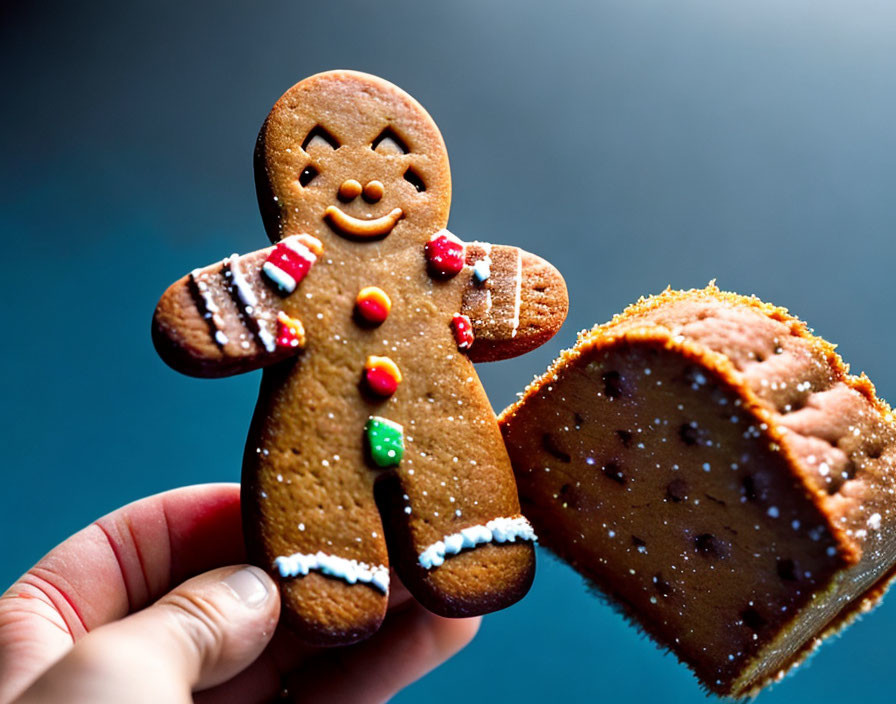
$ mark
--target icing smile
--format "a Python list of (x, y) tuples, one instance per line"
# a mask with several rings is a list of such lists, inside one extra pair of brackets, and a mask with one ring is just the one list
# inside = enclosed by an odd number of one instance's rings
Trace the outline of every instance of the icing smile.
[(366, 239), (382, 237), (388, 235), (404, 214), (401, 208), (395, 208), (387, 214), (378, 218), (366, 220), (358, 219), (343, 212), (339, 207), (331, 205), (327, 207), (324, 213), (324, 218), (338, 234), (349, 237)]

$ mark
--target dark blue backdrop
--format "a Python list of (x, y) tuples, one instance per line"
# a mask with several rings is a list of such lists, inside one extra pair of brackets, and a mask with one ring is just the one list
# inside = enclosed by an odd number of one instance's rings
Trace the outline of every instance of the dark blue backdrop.
[[(9, 484), (0, 495), (1, 583), (8, 584), (51, 546), (102, 513), (149, 493), (194, 482), (238, 480), (242, 446), (258, 383), (257, 375), (212, 382), (184, 378), (163, 367), (149, 343), (149, 317), (166, 285), (193, 267), (266, 243), (256, 208), (250, 158), (258, 127), (275, 99), (297, 79), (326, 68), (351, 67), (383, 75), (418, 97), (441, 126), (451, 154), (455, 186), (451, 228), (461, 236), (518, 244), (550, 259), (567, 276), (572, 302), (568, 323), (555, 340), (530, 356), (480, 369), (496, 409), (504, 406), (584, 327), (603, 321), (642, 294), (709, 281), (789, 307), (835, 343), (857, 371), (866, 370), (884, 396), (896, 397), (892, 301), (896, 168), (896, 8), (880, 1), (609, 0), (301, 3), (270, 0), (258, 2), (47, 3), (7, 7), (0, 18), (0, 232), (3, 238), (2, 467)], [(397, 701), (533, 702), (548, 699), (701, 702), (704, 697), (689, 674), (588, 593), (577, 576), (542, 552), (535, 587), (523, 603), (486, 619), (479, 639), (463, 654), (400, 696)], [(811, 665), (760, 698), (761, 704), (839, 701), (847, 694), (867, 702), (890, 702), (896, 599), (821, 650)]]

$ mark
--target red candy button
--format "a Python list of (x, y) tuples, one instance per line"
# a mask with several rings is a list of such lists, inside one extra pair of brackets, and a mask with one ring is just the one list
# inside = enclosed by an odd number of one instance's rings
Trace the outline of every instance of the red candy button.
[(452, 326), (456, 343), (460, 350), (468, 350), (472, 345), (474, 341), (474, 335), (471, 321), (469, 317), (459, 313), (455, 313), (452, 319)]
[(460, 272), (464, 266), (464, 244), (448, 231), (444, 230), (435, 234), (425, 246), (425, 253), (427, 260), (430, 274), (438, 278), (451, 278)]
[(365, 380), (369, 390), (380, 396), (389, 397), (395, 393), (402, 378), (399, 368), (391, 358), (378, 356), (369, 356), (365, 364)]
[(364, 321), (373, 325), (378, 325), (385, 321), (388, 316), (391, 309), (391, 301), (388, 295), (380, 288), (371, 286), (363, 288), (358, 294), (356, 301), (356, 308), (358, 316)]

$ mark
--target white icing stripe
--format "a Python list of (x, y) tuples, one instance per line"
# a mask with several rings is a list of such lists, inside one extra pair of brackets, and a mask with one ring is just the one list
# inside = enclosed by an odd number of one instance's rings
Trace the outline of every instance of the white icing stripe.
[(203, 301), (205, 307), (209, 314), (213, 315), (220, 310), (211, 298), (208, 292), (208, 285), (205, 279), (205, 275), (198, 269), (194, 269), (190, 274), (195, 285)]
[(477, 284), (483, 284), (491, 277), (491, 267), (492, 261), (490, 256), (492, 247), (491, 243), (480, 242), (476, 242), (470, 243), (469, 247), (474, 246), (483, 251), (483, 257), (473, 262), (473, 277)]
[(243, 313), (255, 322), (255, 333), (267, 352), (274, 352), (276, 348), (276, 341), (274, 337), (266, 328), (263, 320), (256, 316), (255, 312), (258, 307), (258, 300), (254, 292), (248, 283), (239, 265), (239, 256), (234, 254), (227, 261), (231, 275), (232, 285), (236, 288), (237, 296), (243, 307)]
[(491, 259), (487, 255), (486, 257), (477, 261), (473, 266), (473, 274), (476, 281), (481, 284), (490, 278), (490, 271)]
[(226, 345), (229, 339), (222, 330), (224, 322), (218, 314), (220, 309), (211, 297), (205, 275), (198, 269), (194, 269), (190, 274), (191, 279), (199, 296), (201, 299), (205, 310), (201, 311), (202, 317), (211, 322), (211, 325), (214, 331), (214, 338), (217, 343), (222, 346)]
[(313, 252), (300, 241), (298, 240), (298, 236), (294, 235), (281, 240), (278, 244), (283, 245), (313, 265), (316, 261), (317, 257)]
[[(234, 254), (228, 259), (233, 283), (236, 288), (237, 293), (240, 300), (246, 307), (250, 307), (254, 309), (258, 304), (257, 298), (245, 278), (239, 264), (239, 255)], [(252, 314), (251, 309), (247, 313)]]
[(522, 265), (522, 256), (517, 252), (517, 269), (515, 285), (515, 292), (514, 313), (512, 321), (512, 329), (511, 338), (515, 337), (518, 331), (521, 302)]
[(325, 575), (342, 579), (351, 585), (359, 582), (371, 584), (387, 595), (389, 586), (389, 571), (387, 567), (382, 565), (373, 565), (327, 554), (319, 551), (315, 554), (305, 553), (296, 553), (292, 555), (276, 557), (273, 564), (283, 578), (302, 576), (306, 575), (312, 570), (318, 571)]
[(420, 565), (426, 569), (430, 569), (442, 565), (446, 556), (456, 554), (467, 548), (472, 548), (485, 543), (494, 542), (500, 543), (509, 542), (514, 542), (518, 539), (535, 541), (537, 538), (531, 525), (524, 516), (511, 517), (501, 517), (494, 519), (483, 525), (476, 525), (465, 528), (459, 532), (447, 536), (442, 540), (435, 542), (420, 553), (418, 560)]
[(260, 321), (257, 332), (258, 336), (265, 348), (267, 352), (272, 352), (276, 350), (276, 340), (272, 334), (265, 328)]
[(288, 293), (292, 293), (295, 289), (297, 285), (296, 279), (272, 262), (266, 261), (262, 267), (264, 272), (280, 289)]

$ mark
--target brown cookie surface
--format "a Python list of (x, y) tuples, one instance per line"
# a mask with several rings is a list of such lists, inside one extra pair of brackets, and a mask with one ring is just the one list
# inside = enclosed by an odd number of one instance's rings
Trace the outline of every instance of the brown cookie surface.
[[(534, 562), (531, 527), (520, 514), (513, 476), (497, 423), (471, 361), (514, 356), (540, 345), (554, 334), (565, 317), (567, 302), (563, 278), (546, 261), (513, 247), (462, 242), (446, 230), (450, 200), (450, 172), (442, 137), (429, 115), (409, 95), (381, 79), (345, 70), (316, 75), (294, 86), (275, 105), (261, 131), (256, 150), (256, 182), (263, 219), (273, 247), (194, 272), (172, 286), (158, 305), (152, 331), (162, 358), (179, 370), (202, 376), (224, 375), (266, 367), (242, 465), (244, 528), (251, 558), (280, 579), (286, 618), (310, 643), (345, 644), (368, 636), (380, 626), (388, 599), (390, 565), (422, 604), (442, 615), (467, 616), (505, 607), (524, 595), (532, 581)], [(225, 275), (235, 265), (242, 276), (236, 280)]]
[(889, 583), (896, 560), (896, 419), (865, 377), (852, 377), (833, 348), (782, 309), (711, 287), (695, 291), (670, 291), (639, 302), (608, 323), (580, 335), (578, 342), (499, 419), (519, 484), (523, 508), (544, 543), (602, 589), (632, 619), (689, 665), (709, 690), (725, 696), (749, 696), (805, 658), (823, 639), (875, 604)]

